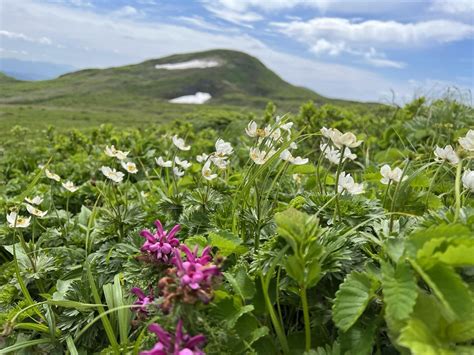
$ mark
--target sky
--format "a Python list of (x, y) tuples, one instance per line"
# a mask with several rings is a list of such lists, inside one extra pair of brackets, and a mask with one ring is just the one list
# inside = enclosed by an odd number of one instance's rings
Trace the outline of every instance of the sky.
[(219, 48), (239, 50), (255, 56), (284, 79), (295, 85), (304, 86), (329, 97), (370, 101), (399, 101), (406, 102), (419, 95), (437, 96), (450, 86), (467, 94), (474, 89), (474, 1), (468, 0), (373, 0), (369, 1), (353, 0), (195, 0), (0, 0), (0, 57), (71, 65), (77, 68), (101, 68), (135, 63), (172, 54)]

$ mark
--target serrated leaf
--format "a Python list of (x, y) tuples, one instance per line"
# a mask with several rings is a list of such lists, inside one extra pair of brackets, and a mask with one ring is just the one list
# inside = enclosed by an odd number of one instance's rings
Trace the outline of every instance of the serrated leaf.
[(415, 306), (418, 293), (415, 275), (409, 265), (403, 262), (396, 266), (396, 270), (391, 265), (384, 264), (382, 270), (382, 280), (385, 309), (387, 316), (395, 320), (402, 320), (407, 318), (410, 314)]
[(474, 339), (474, 320), (473, 319), (465, 321), (457, 321), (447, 326), (446, 332), (448, 339), (457, 342), (467, 342)]
[(256, 291), (254, 282), (248, 275), (245, 269), (240, 269), (234, 274), (225, 272), (224, 275), (226, 279), (232, 286), (235, 292), (240, 295), (244, 299), (250, 299), (254, 296)]
[(337, 327), (345, 332), (354, 324), (364, 311), (374, 293), (371, 279), (365, 274), (358, 272), (352, 272), (344, 281), (336, 293), (336, 297), (333, 309), (333, 319)]
[(456, 245), (452, 245), (448, 246), (444, 252), (436, 252), (432, 257), (444, 263), (456, 267), (474, 266), (474, 239), (463, 239), (461, 240), (455, 240)]
[(409, 320), (406, 326), (402, 330), (400, 337), (398, 339), (399, 344), (409, 349), (413, 355), (454, 355), (455, 353), (451, 350), (445, 347), (445, 346), (437, 336), (433, 334), (427, 326), (420, 320), (415, 318)]
[(371, 355), (373, 349), (375, 332), (377, 328), (376, 323), (376, 319), (377, 318), (373, 317), (369, 324), (363, 324), (360, 320), (346, 332), (340, 332), (339, 338), (341, 345), (342, 353), (348, 353), (362, 355)]
[(229, 232), (222, 231), (217, 233), (212, 231), (209, 236), (211, 246), (217, 247), (222, 255), (228, 256), (234, 253), (239, 255), (245, 253), (247, 249), (245, 246), (241, 245), (242, 240), (238, 237)]
[(441, 302), (445, 308), (451, 320), (459, 319), (460, 320), (465, 319), (471, 315), (474, 304), (473, 303), (472, 295), (468, 287), (452, 267), (439, 263), (437, 263), (427, 270), (422, 269), (416, 262), (411, 261), (418, 272), (433, 291), (436, 296)]

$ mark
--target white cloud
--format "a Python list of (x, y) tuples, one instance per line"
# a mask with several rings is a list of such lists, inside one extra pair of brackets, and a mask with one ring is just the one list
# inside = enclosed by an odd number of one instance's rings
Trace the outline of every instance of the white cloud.
[(251, 22), (259, 21), (263, 19), (263, 17), (257, 13), (253, 12), (239, 12), (227, 9), (228, 8), (222, 8), (212, 5), (207, 5), (205, 8), (215, 16), (228, 22), (238, 25), (252, 28), (252, 26), (246, 23)]
[(327, 55), (336, 56), (344, 53), (364, 58), (366, 63), (379, 67), (403, 68), (405, 63), (392, 60), (386, 58), (384, 53), (374, 48), (393, 49), (424, 47), (442, 43), (458, 41), (472, 38), (474, 34), (474, 26), (450, 20), (434, 20), (415, 23), (402, 23), (394, 21), (387, 21), (371, 20), (360, 22), (342, 18), (333, 18), (323, 17), (305, 21), (278, 22), (270, 24), (277, 31), (308, 46), (310, 51), (318, 55)]
[(112, 15), (118, 17), (135, 17), (143, 14), (140, 11), (133, 7), (128, 5), (126, 5), (112, 12)]
[(0, 37), (4, 37), (10, 39), (17, 40), (21, 40), (29, 42), (32, 42), (40, 44), (49, 45), (53, 44), (53, 41), (49, 38), (44, 36), (42, 37), (36, 38), (28, 36), (22, 33), (17, 32), (13, 32), (4, 30), (0, 30)]
[(207, 21), (203, 18), (199, 16), (194, 16), (190, 17), (184, 16), (178, 16), (180, 17), (176, 17), (176, 19), (184, 23), (186, 23), (199, 28), (212, 31), (221, 31), (228, 32), (237, 31), (237, 29), (235, 28), (229, 28), (229, 26), (225, 27), (216, 25)]
[(434, 0), (430, 8), (431, 11), (454, 15), (472, 16), (474, 13), (474, 2), (471, 0)]

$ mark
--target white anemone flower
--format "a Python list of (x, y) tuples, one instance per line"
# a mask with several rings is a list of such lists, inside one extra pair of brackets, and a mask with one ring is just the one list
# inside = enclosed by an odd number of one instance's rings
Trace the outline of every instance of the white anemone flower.
[(223, 157), (211, 156), (210, 159), (219, 169), (224, 170), (226, 169), (228, 164), (228, 160), (226, 160), (226, 157)]
[(214, 179), (218, 176), (217, 174), (213, 174), (211, 168), (210, 169), (211, 163), (211, 161), (207, 160), (202, 169), (202, 175), (206, 180), (210, 181)]
[(472, 192), (474, 192), (474, 171), (469, 170), (471, 169), (466, 169), (463, 174), (462, 177), (463, 186)]
[(280, 128), (275, 128), (277, 129), (274, 129), (270, 136), (272, 139), (273, 140), (276, 142), (280, 141), (281, 137), (281, 132)]
[(191, 147), (189, 145), (187, 146), (186, 147), (184, 139), (181, 138), (176, 135), (175, 134), (172, 138), (173, 144), (180, 150), (185, 151), (189, 151)]
[(343, 133), (337, 130), (333, 130), (331, 135), (331, 139), (332, 141), (336, 147), (341, 148), (344, 146), (350, 148), (355, 148), (361, 145), (363, 141), (358, 141), (356, 136), (351, 132)]
[(245, 130), (246, 134), (250, 137), (254, 138), (258, 136), (257, 129), (258, 131), (258, 126), (256, 122), (252, 120), (253, 121), (250, 121), (246, 129)]
[(250, 159), (252, 159), (254, 163), (258, 165), (262, 165), (271, 157), (270, 152), (266, 152), (257, 148), (251, 148), (250, 151)]
[[(381, 167), (380, 172), (382, 176), (381, 183), (387, 185), (391, 181), (398, 183), (400, 182), (402, 178), (403, 172), (400, 168), (396, 167), (396, 168), (392, 170), (390, 166), (386, 164)], [(409, 177), (405, 176), (404, 175), (403, 180), (404, 181)]]
[(132, 174), (136, 174), (138, 171), (136, 164), (132, 162), (121, 162), (121, 164), (122, 168), (128, 172), (128, 173)]
[(65, 181), (67, 182), (62, 183), (62, 186), (67, 190), (71, 192), (74, 192), (78, 190), (79, 188), (79, 186), (76, 186), (73, 182), (69, 181)]
[(165, 161), (161, 156), (157, 158), (155, 158), (156, 164), (162, 167), (166, 167), (167, 168), (172, 166), (172, 161)]
[(117, 150), (114, 145), (109, 146), (111, 147), (107, 146), (106, 146), (104, 151), (107, 156), (112, 157), (116, 157), (117, 151)]
[(337, 165), (340, 161), (340, 153), (339, 151), (328, 144), (321, 144), (320, 147), (321, 150), (324, 154), (325, 158), (329, 160), (332, 163)]
[(118, 150), (117, 151), (115, 156), (118, 160), (122, 161), (126, 159), (127, 159), (127, 157), (129, 153), (128, 151), (126, 152)]
[(43, 198), (39, 196), (36, 196), (31, 199), (27, 197), (25, 197), (25, 201), (29, 203), (30, 204), (35, 205), (39, 205), (43, 202)]
[(436, 146), (434, 153), (436, 157), (436, 161), (446, 161), (454, 165), (455, 165), (459, 162), (459, 158), (458, 156), (454, 150), (451, 145), (448, 145), (443, 148)]
[(207, 154), (203, 153), (201, 155), (197, 155), (196, 158), (196, 160), (200, 163), (202, 163), (208, 160), (209, 156)]
[(462, 137), (458, 140), (463, 149), (467, 151), (473, 152), (474, 150), (474, 130), (472, 129), (470, 129), (467, 133), (465, 137)]
[(350, 174), (346, 174), (345, 172), (341, 172), (339, 176), (339, 178), (337, 182), (337, 189), (338, 193), (347, 192), (352, 195), (356, 195), (360, 194), (364, 192), (363, 185), (364, 184), (359, 184), (354, 182), (354, 180)]
[(225, 142), (224, 140), (219, 138), (216, 142), (215, 145), (216, 151), (216, 155), (221, 156), (219, 157), (231, 155), (233, 153), (233, 149), (231, 143), (229, 142)]
[(296, 157), (294, 157), (288, 149), (286, 149), (281, 152), (280, 157), (283, 160), (295, 165), (303, 165), (308, 163), (309, 159), (305, 158), (301, 158), (300, 156)]
[(45, 173), (48, 178), (55, 181), (59, 182), (61, 179), (59, 175), (53, 173), (47, 169), (45, 169)]
[(109, 179), (117, 183), (123, 182), (122, 181), (124, 177), (124, 173), (121, 172), (107, 166), (102, 166), (100, 169), (104, 176), (105, 176)]
[(320, 131), (323, 136), (329, 139), (332, 139), (333, 134), (335, 134), (335, 132), (342, 134), (341, 132), (336, 129), (330, 128), (322, 127)]
[(302, 182), (302, 175), (300, 174), (294, 173), (296, 174), (292, 174), (292, 177), (294, 181), (298, 184), (301, 184)]
[(21, 216), (16, 212), (12, 212), (6, 215), (8, 224), (10, 228), (26, 228), (30, 225), (31, 217), (25, 217)]
[(183, 168), (183, 169), (187, 170), (188, 168), (192, 166), (192, 163), (191, 163), (186, 160), (182, 160), (178, 157), (176, 155), (175, 159), (175, 163)]
[(179, 169), (178, 167), (173, 167), (173, 171), (174, 175), (178, 177), (182, 177), (184, 175), (184, 171)]
[(32, 215), (42, 218), (43, 217), (47, 214), (47, 211), (42, 211), (33, 206), (29, 204), (25, 204), (28, 212)]

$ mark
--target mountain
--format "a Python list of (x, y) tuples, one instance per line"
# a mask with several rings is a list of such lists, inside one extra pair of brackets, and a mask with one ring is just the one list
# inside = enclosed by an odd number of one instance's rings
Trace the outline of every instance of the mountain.
[(19, 80), (46, 80), (55, 78), (63, 74), (76, 70), (76, 68), (69, 65), (35, 61), (28, 61), (11, 58), (0, 58), (0, 71), (9, 76)]
[[(0, 88), (3, 94), (0, 99), (0, 103), (35, 104), (75, 107), (122, 107), (146, 109), (155, 107), (177, 97), (194, 94), (198, 92), (208, 93), (212, 97), (205, 105), (229, 105), (243, 107), (263, 107), (270, 100), (289, 108), (308, 100), (320, 103), (345, 101), (328, 99), (308, 89), (292, 85), (284, 81), (256, 58), (241, 52), (226, 50), (213, 50), (203, 52), (174, 55), (158, 59), (149, 60), (138, 64), (105, 69), (92, 69), (82, 70), (63, 75), (54, 80), (34, 82), (17, 81), (13, 83), (0, 82)], [(156, 68), (157, 65), (185, 63), (190, 61), (213, 62), (214, 66), (203, 68), (194, 68), (169, 70)]]

